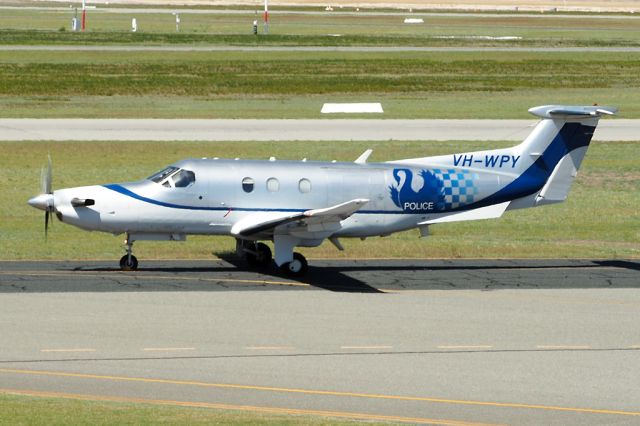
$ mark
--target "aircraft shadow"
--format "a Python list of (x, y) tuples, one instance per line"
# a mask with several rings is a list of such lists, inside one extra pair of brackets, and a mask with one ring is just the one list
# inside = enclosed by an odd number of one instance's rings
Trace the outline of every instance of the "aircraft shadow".
[[(318, 267), (310, 265), (306, 276), (298, 279), (298, 282), (322, 289), (335, 292), (360, 293), (384, 293), (362, 281), (344, 274), (340, 268), (322, 267)], [(234, 254), (228, 253), (215, 253), (219, 258), (231, 264), (240, 269), (245, 268), (246, 264)], [(277, 278), (287, 277), (282, 274), (274, 267), (259, 272)]]

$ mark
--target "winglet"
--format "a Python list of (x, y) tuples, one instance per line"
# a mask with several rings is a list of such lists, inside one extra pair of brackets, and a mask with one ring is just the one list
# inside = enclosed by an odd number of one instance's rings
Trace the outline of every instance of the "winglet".
[(364, 153), (359, 156), (354, 162), (354, 163), (359, 164), (365, 164), (373, 151), (372, 149), (367, 149)]

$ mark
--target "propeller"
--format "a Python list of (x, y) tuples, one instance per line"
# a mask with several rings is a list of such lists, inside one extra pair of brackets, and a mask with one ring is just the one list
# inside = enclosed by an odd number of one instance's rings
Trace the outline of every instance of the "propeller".
[(35, 208), (45, 211), (45, 239), (47, 238), (49, 226), (53, 221), (50, 217), (55, 210), (54, 199), (52, 185), (52, 165), (51, 156), (48, 154), (48, 161), (46, 169), (43, 167), (41, 171), (41, 194), (28, 200), (28, 204)]

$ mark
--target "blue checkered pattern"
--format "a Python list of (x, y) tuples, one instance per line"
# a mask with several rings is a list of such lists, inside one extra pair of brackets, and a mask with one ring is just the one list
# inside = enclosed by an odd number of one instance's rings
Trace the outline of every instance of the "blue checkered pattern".
[(478, 192), (474, 182), (478, 178), (478, 174), (467, 171), (451, 169), (444, 170), (440, 169), (433, 169), (433, 175), (442, 182), (444, 194), (444, 209), (449, 210), (473, 203)]

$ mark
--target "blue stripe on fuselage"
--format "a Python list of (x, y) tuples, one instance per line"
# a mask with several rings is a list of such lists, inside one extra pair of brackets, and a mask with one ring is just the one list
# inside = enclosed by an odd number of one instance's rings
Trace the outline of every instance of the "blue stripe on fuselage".
[(254, 208), (219, 207), (214, 207), (192, 206), (169, 203), (142, 196), (129, 190), (121, 185), (114, 184), (103, 185), (106, 188), (138, 200), (159, 206), (177, 209), (192, 210), (217, 211), (226, 211), (230, 210), (241, 211), (266, 211), (289, 212), (303, 212), (309, 209), (276, 209)]

